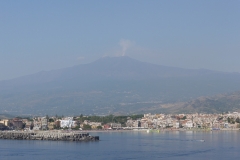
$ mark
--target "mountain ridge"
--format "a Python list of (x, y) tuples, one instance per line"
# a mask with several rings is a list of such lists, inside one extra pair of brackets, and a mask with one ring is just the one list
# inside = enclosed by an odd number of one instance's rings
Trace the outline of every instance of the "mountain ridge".
[[(148, 66), (149, 67), (150, 65), (151, 69), (152, 69), (161, 67), (160, 71), (170, 71), (170, 69), (174, 69), (178, 71), (196, 71), (203, 74), (215, 72), (216, 73), (225, 73), (232, 74), (231, 72), (227, 72), (215, 71), (207, 69), (188, 69), (176, 67), (166, 66), (161, 65), (153, 64), (146, 62), (139, 61), (129, 57), (125, 56), (121, 56), (119, 57), (103, 57), (97, 60), (90, 63), (77, 65), (70, 67), (58, 69), (56, 69), (48, 71), (42, 71), (35, 73), (18, 77), (12, 79), (6, 80), (1, 80), (0, 83), (3, 83), (8, 81), (12, 81), (16, 79), (27, 78), (37, 75), (40, 77), (47, 74), (47, 76), (49, 76), (54, 79), (55, 78), (60, 76), (63, 72), (74, 69), (80, 69), (88, 67), (92, 68), (93, 67), (98, 68), (98, 66), (101, 70), (105, 69), (109, 69), (109, 65), (110, 66), (112, 67), (111, 70), (114, 69), (119, 69), (119, 66), (122, 67), (126, 64), (128, 65), (134, 63), (136, 63), (133, 65), (129, 67), (134, 67), (138, 66), (137, 67), (145, 65), (144, 67)], [(123, 68), (125, 72), (128, 68)], [(124, 65), (119, 65), (119, 63), (121, 63)], [(235, 74), (239, 74), (240, 75), (239, 73), (235, 73)], [(36, 80), (40, 80), (38, 79), (36, 78)]]
[(29, 75), (6, 81), (0, 81), (0, 109), (10, 114), (15, 112), (31, 114), (34, 113), (48, 114), (85, 113), (103, 114), (117, 112), (123, 112), (128, 113), (136, 111), (143, 108), (156, 106), (155, 102), (160, 102), (157, 104), (163, 104), (187, 101), (202, 96), (207, 96), (240, 90), (240, 74), (215, 71), (200, 69), (196, 70), (192, 69), (185, 69), (174, 67), (170, 67), (152, 64), (136, 60), (129, 57), (103, 57), (98, 60), (88, 64), (83, 64), (67, 68), (49, 71), (39, 72), (35, 74)]
[[(230, 111), (231, 112), (239, 112), (240, 110), (240, 90), (236, 92), (228, 93), (215, 95), (213, 96), (203, 96), (190, 101), (184, 102), (172, 103), (166, 104), (162, 104), (158, 106), (153, 107), (149, 110), (153, 111), (157, 111), (162, 109), (166, 111), (168, 113), (214, 113), (226, 113)], [(146, 113), (147, 111), (149, 109), (146, 109)]]

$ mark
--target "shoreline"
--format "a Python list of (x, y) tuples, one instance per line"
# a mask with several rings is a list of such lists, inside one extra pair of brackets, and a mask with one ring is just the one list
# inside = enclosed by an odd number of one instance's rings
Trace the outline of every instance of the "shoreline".
[(115, 133), (120, 132), (147, 132), (149, 130), (151, 132), (171, 132), (176, 131), (185, 132), (189, 131), (198, 132), (208, 132), (213, 131), (211, 132), (221, 131), (219, 132), (226, 131), (240, 131), (240, 129), (221, 129), (217, 130), (207, 129), (140, 129), (138, 130), (84, 130), (79, 132), (83, 132), (93, 133), (97, 132), (104, 133), (117, 132)]
[(225, 128), (226, 129), (120, 129), (116, 130), (112, 129), (106, 130), (44, 130), (46, 131), (40, 130), (29, 130), (25, 131), (21, 130), (6, 130), (0, 131), (0, 133), (4, 132), (19, 133), (19, 132), (24, 133), (44, 133), (42, 132), (49, 133), (47, 132), (52, 133), (75, 133), (86, 134), (92, 132), (106, 132), (104, 133), (113, 132), (148, 132), (146, 131), (155, 132), (164, 132), (179, 131), (183, 132), (190, 131), (202, 132), (217, 131), (240, 131), (240, 128), (233, 129), (229, 129)]

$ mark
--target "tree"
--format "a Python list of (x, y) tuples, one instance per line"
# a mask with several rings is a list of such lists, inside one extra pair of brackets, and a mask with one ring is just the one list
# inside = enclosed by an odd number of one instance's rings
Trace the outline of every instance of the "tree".
[(22, 128), (20, 129), (24, 129), (26, 125), (24, 122), (22, 125)]
[(86, 130), (91, 130), (92, 129), (90, 125), (86, 124), (83, 124), (83, 128), (81, 129)]
[(233, 118), (228, 117), (227, 119), (228, 123), (233, 124), (235, 124), (235, 122)]
[(48, 122), (54, 122), (54, 119), (50, 118), (49, 118)]
[(240, 121), (239, 116), (236, 120), (237, 123), (240, 123)]
[(227, 120), (229, 124), (230, 122), (231, 121), (229, 117), (228, 116)]
[(77, 126), (71, 129), (75, 130), (79, 130), (79, 128), (81, 127)]
[(32, 130), (34, 126), (33, 122), (32, 124), (31, 122), (30, 129), (31, 130)]
[(100, 130), (102, 129), (102, 126), (97, 126), (97, 129)]

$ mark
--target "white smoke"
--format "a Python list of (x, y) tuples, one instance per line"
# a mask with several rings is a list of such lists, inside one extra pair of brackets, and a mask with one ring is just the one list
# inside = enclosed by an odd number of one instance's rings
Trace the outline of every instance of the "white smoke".
[(133, 44), (134, 43), (129, 40), (121, 39), (123, 40), (120, 40), (119, 44), (122, 48), (122, 51), (121, 56), (125, 56), (126, 54), (127, 49), (129, 49)]

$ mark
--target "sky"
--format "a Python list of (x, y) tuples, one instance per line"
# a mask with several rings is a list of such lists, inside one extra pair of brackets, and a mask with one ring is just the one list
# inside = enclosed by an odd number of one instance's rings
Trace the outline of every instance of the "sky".
[(88, 0), (84, 1), (74, 0), (67, 1), (57, 0), (43, 0), (39, 1), (35, 0), (23, 0), (21, 1), (0, 1), (0, 80), (5, 80), (42, 71), (47, 71), (55, 69), (64, 68), (92, 62), (104, 56), (128, 56), (138, 60), (161, 65), (193, 69), (203, 68), (213, 70), (229, 72), (240, 72), (240, 0), (210, 0), (200, 0), (198, 1), (186, 0), (181, 1), (177, 0), (166, 1), (156, 0), (123, 0), (119, 1), (115, 0)]

